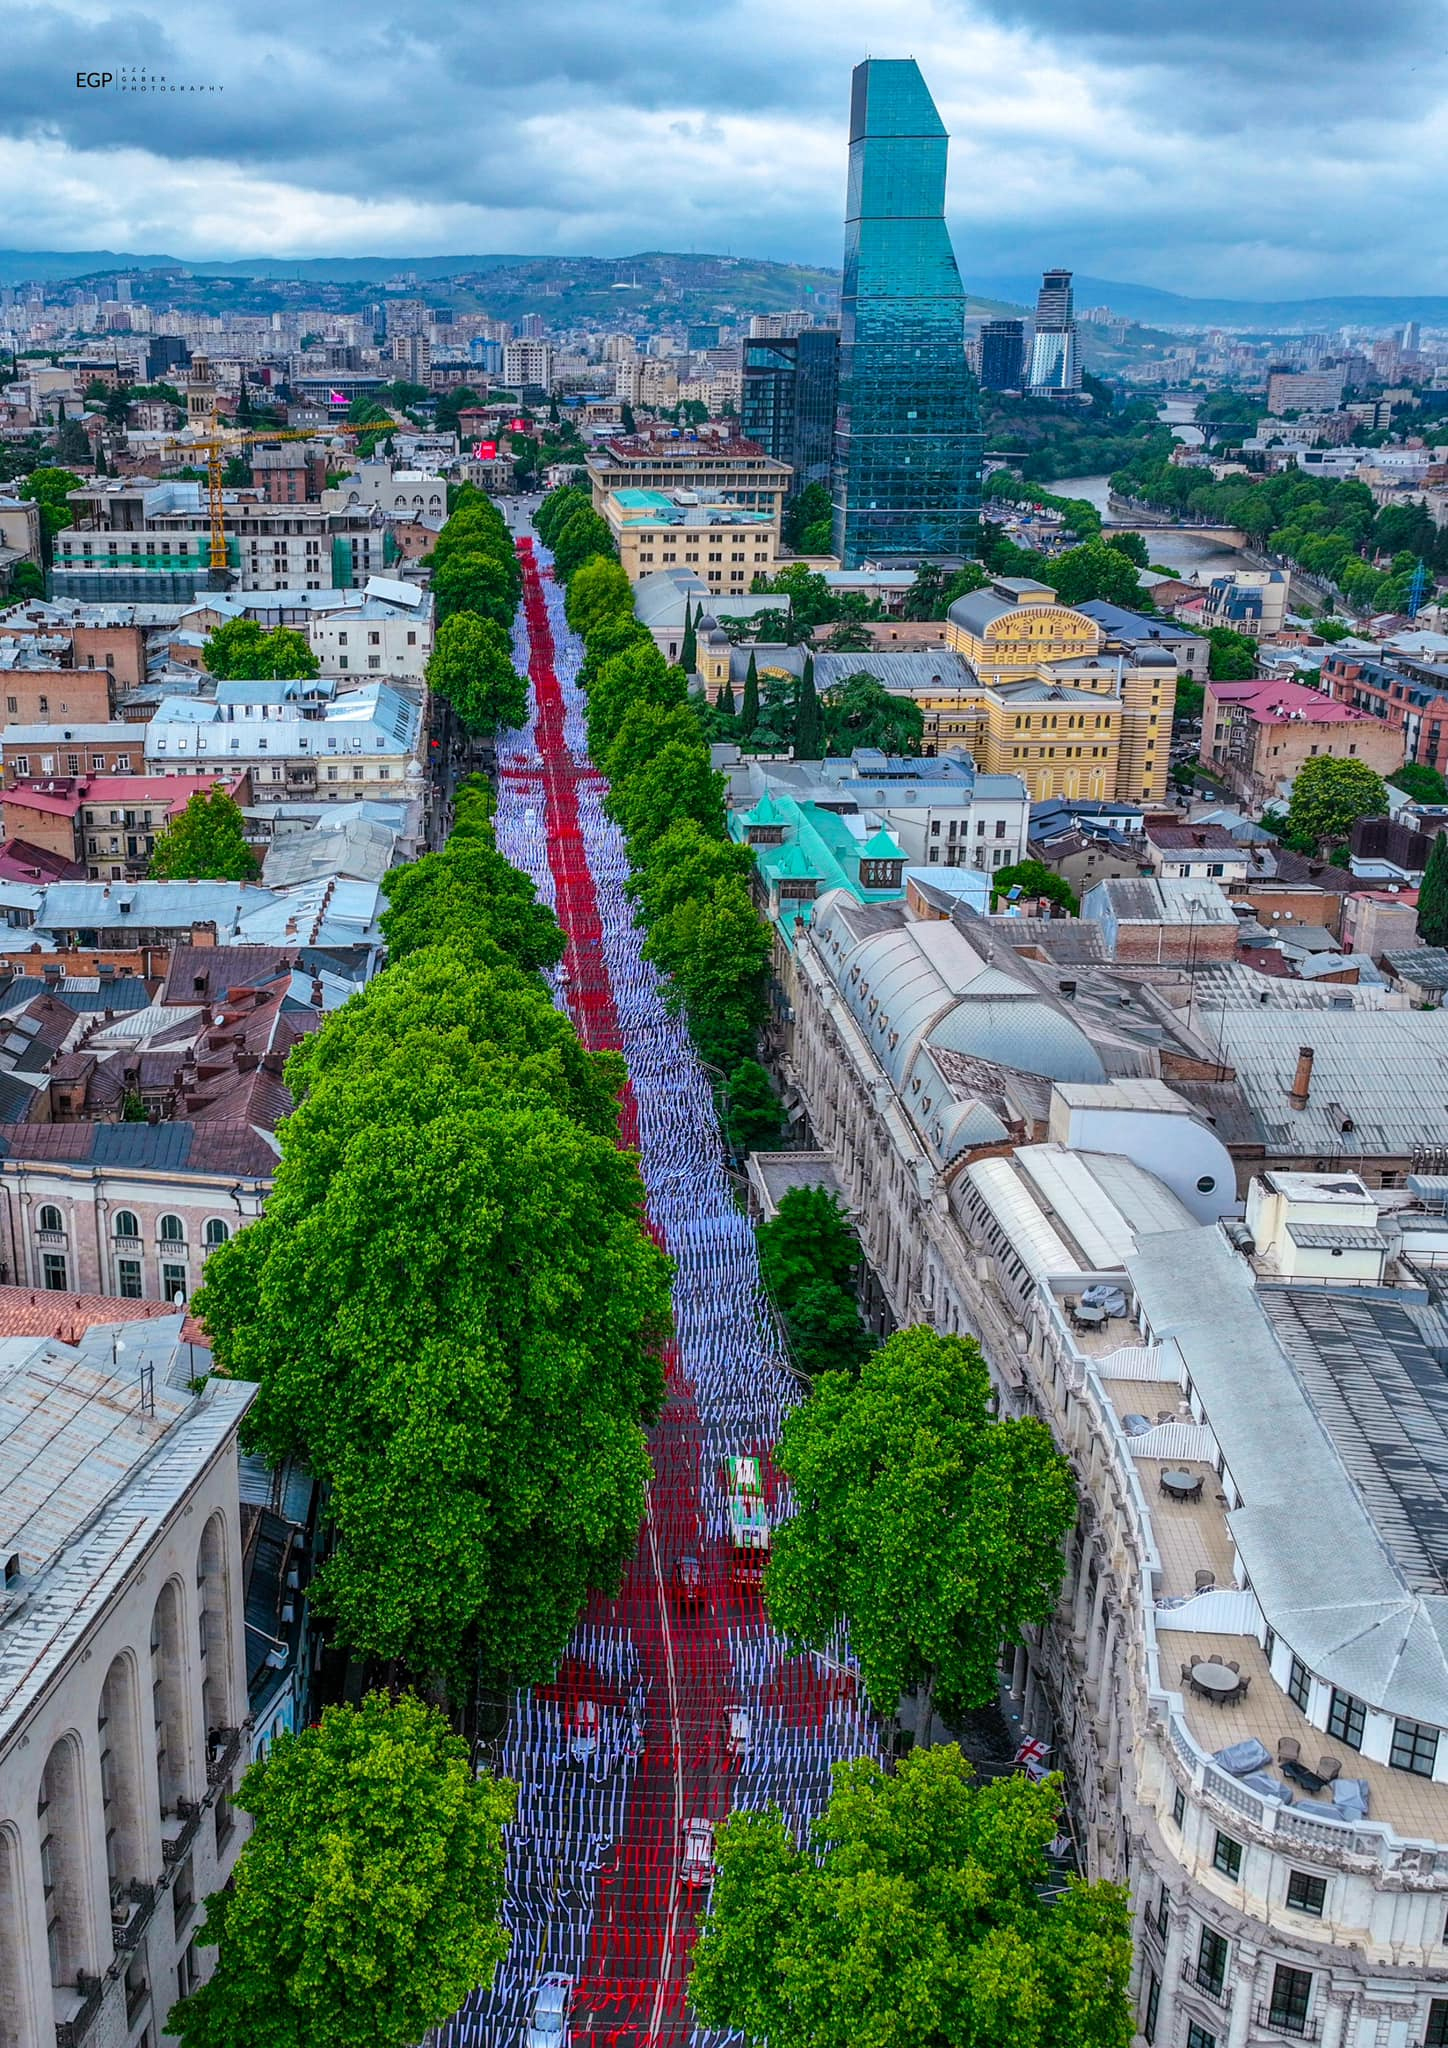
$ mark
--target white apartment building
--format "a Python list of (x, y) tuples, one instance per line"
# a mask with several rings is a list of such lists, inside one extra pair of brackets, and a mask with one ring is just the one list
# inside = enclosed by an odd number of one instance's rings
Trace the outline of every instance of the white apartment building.
[(894, 1317), (979, 1338), (1005, 1412), (1043, 1418), (1072, 1462), (1082, 1505), (1057, 1615), (1003, 1665), (1008, 1706), (1062, 1772), (1081, 1870), (1131, 1887), (1138, 2036), (1156, 2048), (1256, 2048), (1295, 2038), (1330, 2048), (1411, 2048), (1448, 2039), (1448, 1465), (1438, 1300), (1426, 1277), (1448, 1254), (1448, 1224), (1418, 1206), (1384, 1214), (1354, 1175), (1270, 1175), (1236, 1222), (1234, 1165), (1216, 1132), (1150, 1068), (1151, 990), (1133, 983), (1118, 1023), (1070, 969), (1048, 997), (1046, 973), (962, 925), (921, 923), (835, 894), (798, 930), (790, 1068)]
[(225, 1885), (250, 1824), (230, 1803), (245, 1757), (248, 1717), (236, 1437), (254, 1388), (215, 1378), (191, 1392), (197, 1361), (176, 1317), (91, 1329), (76, 1347), (41, 1337), (0, 1340), (0, 1527), (6, 1561), (0, 1620), (0, 2036), (9, 2048), (78, 2048), (81, 2042), (156, 2048), (170, 2007), (214, 1968), (215, 1950), (195, 1944), (205, 1896)]
[(505, 343), (503, 350), (503, 385), (521, 395), (524, 386), (534, 386), (547, 390), (551, 385), (553, 365), (553, 350), (551, 344), (543, 340), (522, 338)]
[(270, 791), (348, 802), (377, 797), (406, 801), (422, 794), (421, 694), (385, 681), (367, 681), (357, 689), (333, 697), (325, 685), (220, 683), (214, 699), (166, 697), (146, 729), (146, 762), (151, 774), (193, 774), (221, 764), (250, 769), (255, 801), (265, 802)]
[(191, 619), (207, 632), (227, 618), (253, 618), (266, 629), (282, 624), (303, 632), (325, 676), (373, 678), (379, 676), (410, 682), (422, 682), (434, 639), (434, 603), (431, 593), (420, 586), (389, 577), (369, 576), (362, 588), (334, 590), (280, 589), (266, 593), (227, 595), (203, 593)]
[(328, 510), (375, 506), (391, 517), (447, 516), (447, 482), (439, 473), (419, 468), (400, 468), (385, 459), (359, 462), (354, 472), (333, 488), (324, 492), (321, 503)]

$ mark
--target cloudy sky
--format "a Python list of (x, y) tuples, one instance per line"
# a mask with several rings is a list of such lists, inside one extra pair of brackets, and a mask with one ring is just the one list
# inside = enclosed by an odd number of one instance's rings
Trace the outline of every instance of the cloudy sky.
[[(968, 284), (1065, 262), (1085, 273), (1197, 293), (1277, 297), (1327, 291), (1448, 291), (1442, 200), (1448, 185), (1448, 27), (1433, 0), (809, 0), (719, 0), (697, 9), (669, 0), (430, 0), (426, 8), (383, 0), (246, 0), (244, 7), (8, 0), (0, 77), (0, 244), (39, 249), (113, 248), (201, 257), (487, 252), (624, 254), (641, 248), (710, 250), (838, 262), (849, 69), (861, 56), (916, 56), (951, 132), (950, 218)], [(76, 71), (132, 65), (221, 92), (146, 94), (76, 88)]]

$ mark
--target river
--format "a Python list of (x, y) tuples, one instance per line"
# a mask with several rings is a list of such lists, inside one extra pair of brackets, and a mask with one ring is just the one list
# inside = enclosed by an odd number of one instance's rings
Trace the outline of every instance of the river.
[[(1148, 527), (1145, 533), (1153, 562), (1174, 570), (1186, 580), (1197, 578), (1205, 580), (1218, 571), (1246, 566), (1242, 552), (1205, 537), (1189, 533), (1155, 536)], [(1094, 505), (1105, 518), (1109, 509), (1109, 477), (1105, 474), (1058, 478), (1046, 487), (1055, 495), (1084, 499)], [(1197, 402), (1193, 397), (1179, 396), (1165, 399), (1159, 411), (1163, 421), (1172, 426), (1178, 440), (1200, 443), (1202, 436), (1193, 423)]]

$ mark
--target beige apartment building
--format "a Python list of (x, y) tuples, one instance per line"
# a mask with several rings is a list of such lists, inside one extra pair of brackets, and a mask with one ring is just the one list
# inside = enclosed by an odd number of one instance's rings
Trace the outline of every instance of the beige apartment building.
[(169, 2009), (214, 1968), (215, 1950), (196, 1945), (206, 1895), (225, 1886), (250, 1824), (231, 1802), (249, 1750), (236, 1431), (255, 1389), (216, 1378), (191, 1391), (198, 1360), (177, 1316), (91, 1328), (76, 1345), (45, 1337), (0, 1338), (0, 1528), (6, 1560), (0, 1619), (0, 2035), (7, 2048), (158, 2048)]
[(1448, 1226), (1405, 1193), (1378, 1198), (1356, 1175), (1263, 1172), (1237, 1221), (1233, 1165), (1216, 1131), (1164, 1075), (1192, 1071), (1189, 1039), (1165, 1037), (1147, 986), (1137, 983), (1124, 1013), (1097, 968), (1038, 969), (995, 920), (923, 921), (834, 892), (799, 929), (787, 1074), (802, 1096), (818, 1146), (816, 1171), (843, 1194), (893, 1318), (980, 1339), (1003, 1413), (1041, 1418), (1071, 1462), (1081, 1502), (1057, 1615), (1002, 1660), (1004, 1703), (1017, 1731), (1039, 1738), (1065, 1781), (1070, 1836), (1080, 1871), (1130, 1886), (1137, 2039), (1158, 2048), (1262, 2048), (1293, 2038), (1329, 2048), (1409, 2048), (1448, 2039), (1448, 1706), (1441, 1541), (1448, 1496), (1436, 1445), (1433, 1309), (1401, 1263), (1448, 1257)]
[(757, 577), (771, 578), (775, 570), (779, 540), (778, 516), (704, 498), (694, 492), (627, 489), (610, 492), (604, 502), (604, 515), (631, 583), (676, 565), (694, 571), (715, 595), (746, 595)]
[(759, 443), (704, 430), (696, 437), (660, 430), (654, 433), (614, 437), (600, 443), (588, 454), (587, 465), (594, 510), (604, 517), (609, 494), (632, 490), (693, 492), (706, 502), (731, 505), (769, 515), (777, 526), (793, 472), (789, 463), (768, 456)]

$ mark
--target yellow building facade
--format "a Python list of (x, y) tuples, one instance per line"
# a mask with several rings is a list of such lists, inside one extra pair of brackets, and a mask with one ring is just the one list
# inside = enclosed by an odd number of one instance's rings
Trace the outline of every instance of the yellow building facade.
[(966, 680), (941, 676), (913, 693), (926, 717), (926, 747), (965, 746), (986, 772), (1018, 774), (1035, 802), (1057, 797), (1159, 803), (1165, 798), (1177, 669), (1166, 649), (1139, 654), (1112, 649), (1105, 629), (1088, 616), (1058, 603), (1049, 586), (1020, 579), (1002, 579), (952, 605), (946, 624), (946, 645), (961, 658)]

